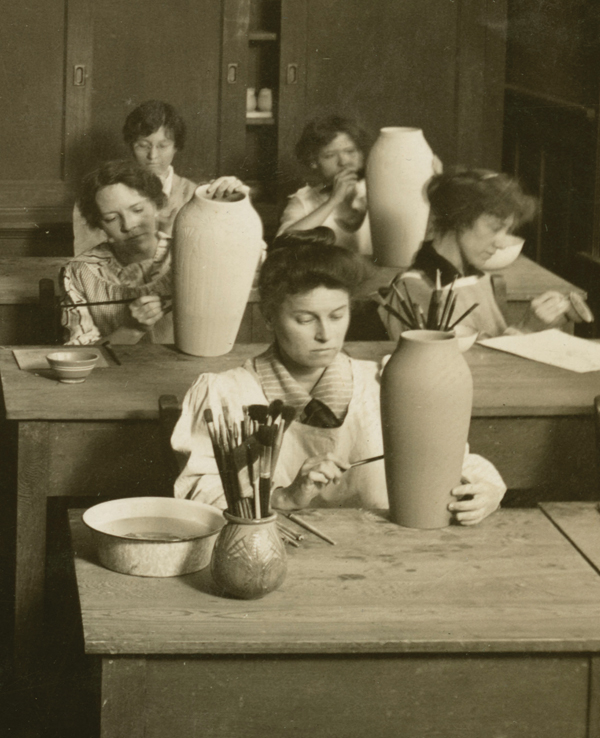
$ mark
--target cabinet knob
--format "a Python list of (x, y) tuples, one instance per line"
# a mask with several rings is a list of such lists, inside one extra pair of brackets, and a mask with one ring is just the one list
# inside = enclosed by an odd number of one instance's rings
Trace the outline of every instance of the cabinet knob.
[(238, 63), (231, 63), (227, 65), (227, 84), (234, 84), (237, 82), (238, 72)]
[(298, 80), (298, 64), (293, 63), (287, 65), (286, 72), (286, 84), (297, 84)]

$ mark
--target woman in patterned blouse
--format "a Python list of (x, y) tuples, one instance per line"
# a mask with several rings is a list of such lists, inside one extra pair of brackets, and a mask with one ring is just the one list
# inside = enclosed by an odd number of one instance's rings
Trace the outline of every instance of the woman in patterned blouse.
[[(114, 343), (138, 341), (145, 333), (155, 342), (172, 341), (172, 321), (167, 309), (171, 285), (171, 262), (169, 238), (158, 230), (160, 209), (164, 206), (165, 197), (160, 179), (135, 163), (128, 161), (114, 161), (103, 164), (84, 178), (78, 205), (83, 216), (92, 228), (101, 228), (105, 235), (104, 241), (76, 257), (64, 268), (61, 278), (64, 296), (63, 324), (69, 331), (68, 344), (89, 345), (107, 337)], [(118, 300), (131, 302), (113, 304)]]

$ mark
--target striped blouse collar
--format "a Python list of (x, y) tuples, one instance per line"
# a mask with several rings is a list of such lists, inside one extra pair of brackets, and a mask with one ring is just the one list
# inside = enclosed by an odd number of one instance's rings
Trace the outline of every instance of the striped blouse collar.
[(268, 350), (254, 359), (254, 366), (268, 402), (279, 399), (294, 407), (301, 416), (307, 405), (313, 400), (318, 400), (330, 410), (341, 425), (346, 415), (353, 393), (353, 378), (350, 357), (341, 351), (325, 370), (316, 384), (309, 393), (294, 379), (282, 362), (276, 344), (272, 344)]

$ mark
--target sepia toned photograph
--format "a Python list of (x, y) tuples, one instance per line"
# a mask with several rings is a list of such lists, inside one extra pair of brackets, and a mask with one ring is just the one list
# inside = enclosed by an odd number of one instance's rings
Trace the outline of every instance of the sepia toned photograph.
[(591, 0), (3, 0), (0, 49), (0, 736), (22, 738), (600, 738), (600, 32), (600, 3)]

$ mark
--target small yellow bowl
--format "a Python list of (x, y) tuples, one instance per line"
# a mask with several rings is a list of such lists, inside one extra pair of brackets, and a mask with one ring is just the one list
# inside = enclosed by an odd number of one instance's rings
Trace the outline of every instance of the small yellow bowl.
[(58, 351), (47, 354), (46, 358), (48, 363), (55, 373), (60, 382), (71, 384), (84, 382), (87, 376), (91, 373), (99, 358), (99, 354), (91, 351), (66, 351)]

